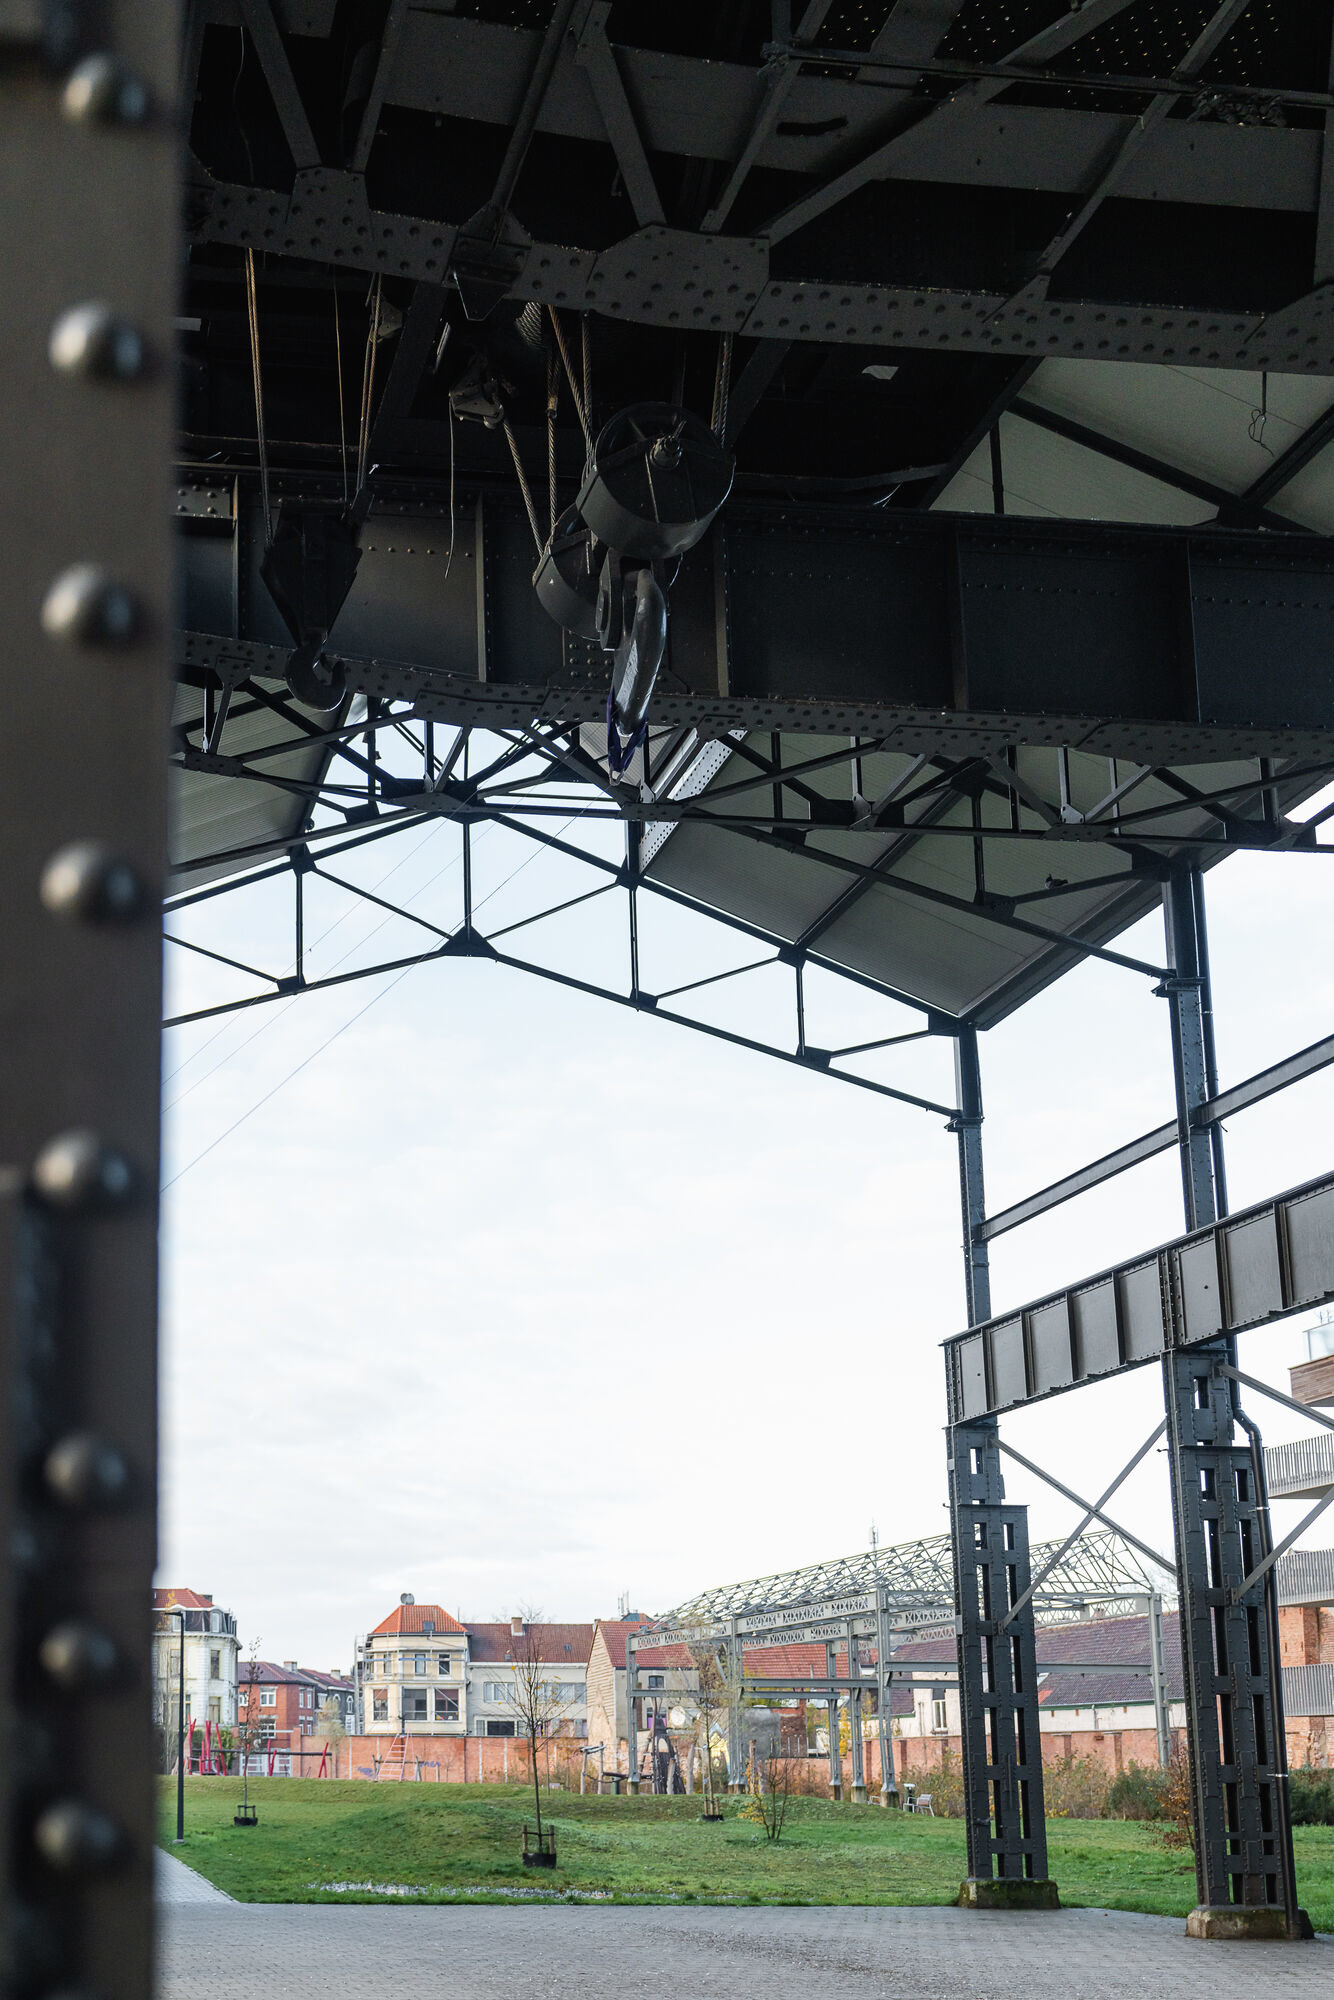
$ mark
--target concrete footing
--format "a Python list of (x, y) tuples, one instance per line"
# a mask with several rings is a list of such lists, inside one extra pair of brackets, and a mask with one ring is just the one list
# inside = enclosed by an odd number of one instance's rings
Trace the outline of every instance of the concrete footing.
[(1057, 1884), (1052, 1879), (988, 1878), (966, 1878), (961, 1885), (956, 1904), (962, 1908), (1002, 1910), (1054, 1910), (1060, 1908)]
[(1186, 1918), (1186, 1935), (1194, 1939), (1232, 1941), (1294, 1941), (1312, 1938), (1315, 1933), (1305, 1910), (1297, 1910), (1295, 1924), (1290, 1924), (1285, 1910), (1276, 1907), (1226, 1906), (1198, 1906)]

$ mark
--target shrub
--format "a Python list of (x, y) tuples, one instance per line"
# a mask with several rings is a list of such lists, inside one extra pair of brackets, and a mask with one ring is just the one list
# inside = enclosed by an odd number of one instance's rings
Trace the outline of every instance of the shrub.
[(1192, 1787), (1189, 1757), (1184, 1742), (1179, 1735), (1174, 1743), (1166, 1778), (1163, 1818), (1166, 1822), (1159, 1837), (1163, 1846), (1171, 1850), (1194, 1849), (1194, 1824), (1192, 1808)]
[(1334, 1772), (1306, 1766), (1295, 1769), (1290, 1773), (1289, 1790), (1292, 1824), (1297, 1825), (1334, 1825)]
[(1169, 1783), (1169, 1773), (1157, 1767), (1140, 1765), (1132, 1761), (1117, 1777), (1110, 1789), (1106, 1804), (1107, 1816), (1140, 1821), (1162, 1820), (1165, 1816)]
[(1103, 1767), (1090, 1758), (1068, 1755), (1049, 1763), (1044, 1762), (1043, 1785), (1047, 1817), (1084, 1819), (1101, 1818), (1107, 1814), (1110, 1785), (1109, 1777)]

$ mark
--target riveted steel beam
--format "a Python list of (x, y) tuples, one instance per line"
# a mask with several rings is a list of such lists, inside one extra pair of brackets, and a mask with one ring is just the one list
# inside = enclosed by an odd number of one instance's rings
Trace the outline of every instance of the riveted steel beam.
[[(6, 8), (0, 27), (0, 341), (6, 367), (0, 433), (10, 505), (0, 566), (0, 789), (5, 813), (0, 885), (0, 1608), (5, 1744), (1, 1765), (5, 1989), (18, 1996), (84, 1992), (147, 2000), (153, 1989), (152, 1894), (156, 1811), (150, 1620), (154, 1560), (160, 951), (156, 920), (165, 864), (165, 761), (173, 591), (170, 480), (175, 404), (173, 315), (177, 266), (176, 9), (162, 0), (111, 0), (101, 9)], [(23, 49), (10, 36), (25, 13), (47, 38)]]

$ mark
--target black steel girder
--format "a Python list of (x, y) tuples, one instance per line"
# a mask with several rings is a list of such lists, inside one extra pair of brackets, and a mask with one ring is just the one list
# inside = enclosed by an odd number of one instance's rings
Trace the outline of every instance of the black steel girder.
[[(1334, 668), (1327, 637), (1334, 610), (1334, 547), (1315, 537), (950, 516), (733, 502), (715, 534), (686, 559), (673, 591), (669, 662), (655, 704), (655, 720), (720, 735), (734, 728), (873, 735), (900, 749), (982, 757), (1016, 743), (1060, 745), (1155, 765), (1258, 757), (1327, 757), (1334, 748)], [(408, 699), (423, 718), (495, 728), (602, 720), (608, 682), (601, 660), (573, 659), (531, 591), (532, 548), (522, 511), (505, 495), (459, 492), (450, 561), (446, 496), (425, 483), (391, 488), (376, 502), (356, 583), (331, 637), (353, 686), (369, 697)], [(251, 597), (241, 639), (226, 631), (209, 580), (218, 570), (218, 514), (185, 534), (187, 633), (180, 664), (223, 682), (282, 677), (286, 638), (262, 592)], [(244, 548), (258, 533), (254, 505), (243, 496), (236, 524)]]

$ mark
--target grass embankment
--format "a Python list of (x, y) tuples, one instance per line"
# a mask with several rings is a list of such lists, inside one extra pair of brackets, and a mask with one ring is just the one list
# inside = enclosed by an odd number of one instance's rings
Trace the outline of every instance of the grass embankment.
[[(567, 1895), (574, 1899), (811, 1904), (943, 1904), (953, 1900), (966, 1867), (962, 1823), (813, 1799), (794, 1800), (782, 1842), (768, 1844), (760, 1828), (736, 1817), (740, 1801), (729, 1801), (721, 1825), (700, 1823), (701, 1800), (549, 1795), (560, 1865), (552, 1872), (524, 1870), (520, 1859), (521, 1825), (532, 1818), (532, 1795), (520, 1786), (478, 1786), (251, 1779), (249, 1790), (260, 1814), (257, 1828), (233, 1827), (239, 1780), (188, 1779), (185, 1846), (173, 1849), (175, 1780), (162, 1782), (161, 1843), (235, 1898), (258, 1902), (484, 1901)], [(1182, 1916), (1195, 1904), (1193, 1861), (1162, 1847), (1152, 1826), (1129, 1821), (1050, 1821), (1050, 1865), (1065, 1903)], [(1334, 1930), (1334, 1828), (1308, 1827), (1296, 1829), (1299, 1889), (1318, 1929)], [(395, 1887), (424, 1892), (407, 1899), (393, 1895)]]

